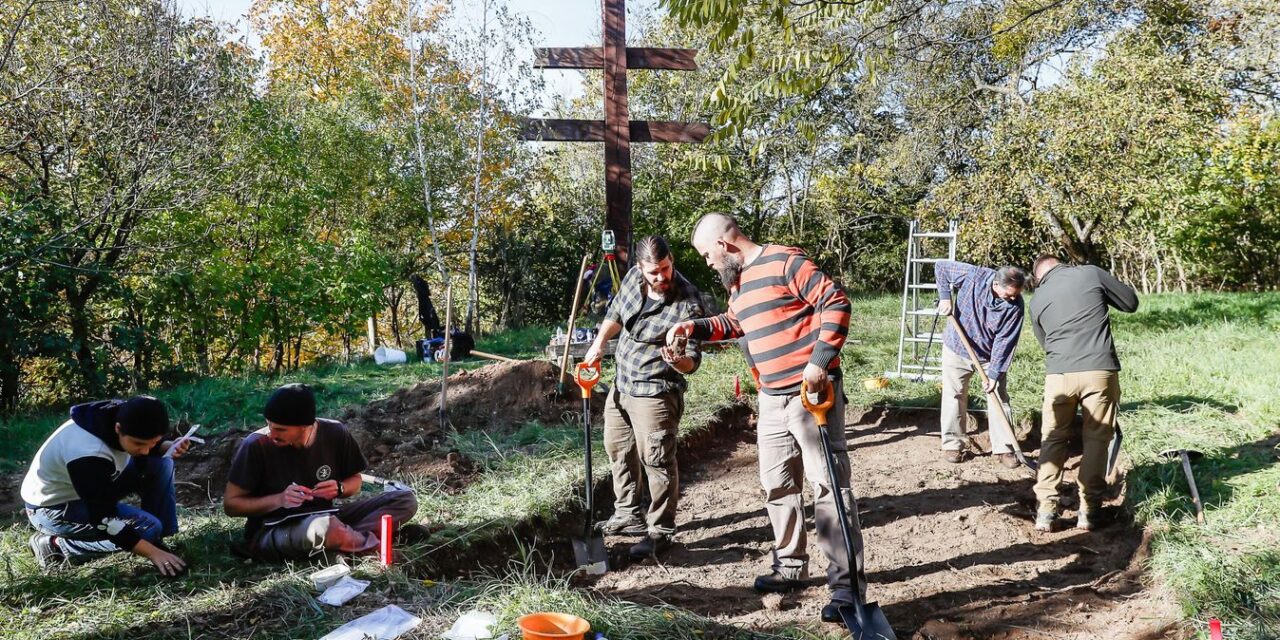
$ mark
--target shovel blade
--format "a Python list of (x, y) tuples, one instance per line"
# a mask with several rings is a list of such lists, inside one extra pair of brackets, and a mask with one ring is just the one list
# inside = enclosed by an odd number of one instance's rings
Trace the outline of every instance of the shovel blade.
[(597, 535), (586, 538), (573, 538), (572, 544), (577, 566), (590, 575), (604, 575), (608, 570), (608, 555), (604, 540), (602, 536)]
[(863, 604), (860, 611), (856, 605), (847, 605), (839, 608), (839, 612), (846, 627), (854, 640), (897, 640), (896, 635), (878, 604), (873, 602)]

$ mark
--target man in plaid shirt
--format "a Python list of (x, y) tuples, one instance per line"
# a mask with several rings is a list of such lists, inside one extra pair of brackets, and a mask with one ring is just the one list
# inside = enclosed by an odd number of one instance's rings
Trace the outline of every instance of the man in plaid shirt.
[[(973, 363), (952, 324), (948, 323), (943, 335), (941, 422), (941, 446), (945, 460), (957, 464), (964, 460), (964, 437), (967, 419), (968, 385), (978, 366), (984, 367), (990, 383), (984, 392), (996, 391), (1006, 409), (1009, 403), (1006, 374), (1020, 336), (1024, 310), (1021, 293), (1026, 281), (1026, 273), (1020, 268), (1008, 266), (996, 270), (956, 261), (943, 260), (934, 264), (939, 296), (938, 314), (943, 315), (954, 314), (968, 337), (980, 362)], [(1015, 468), (1019, 465), (1012, 448), (1018, 444), (1011, 441), (1002, 429), (990, 429), (991, 450), (1005, 467)], [(990, 406), (989, 411), (1002, 409)]]
[[(584, 357), (584, 362), (598, 363), (604, 344), (621, 333), (616, 353), (616, 379), (608, 394), (604, 410), (604, 445), (610, 461), (615, 499), (615, 514), (600, 527), (607, 534), (646, 535), (629, 551), (631, 558), (642, 559), (669, 548), (674, 533), (678, 493), (678, 472), (676, 464), (676, 432), (684, 407), (683, 396), (687, 386), (684, 376), (698, 369), (701, 357), (697, 341), (690, 340), (683, 351), (666, 347), (665, 332), (671, 325), (703, 316), (698, 290), (675, 270), (670, 248), (662, 238), (653, 236), (640, 240), (635, 247), (635, 267), (629, 270), (615, 299), (611, 302), (597, 337)], [(646, 477), (651, 501), (646, 521), (640, 519), (640, 497), (637, 486), (642, 468)]]

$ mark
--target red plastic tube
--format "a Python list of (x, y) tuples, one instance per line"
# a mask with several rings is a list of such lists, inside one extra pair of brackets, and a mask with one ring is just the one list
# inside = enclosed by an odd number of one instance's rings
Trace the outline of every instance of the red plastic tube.
[(392, 515), (386, 514), (381, 516), (380, 556), (382, 567), (389, 567), (392, 563), (392, 538), (393, 524)]

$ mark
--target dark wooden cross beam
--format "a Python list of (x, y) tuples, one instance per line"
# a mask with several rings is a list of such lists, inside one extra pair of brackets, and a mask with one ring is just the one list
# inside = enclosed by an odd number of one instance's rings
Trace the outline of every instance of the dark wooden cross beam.
[(606, 198), (607, 207), (605, 228), (614, 232), (618, 246), (629, 248), (632, 240), (632, 192), (630, 142), (700, 142), (711, 132), (706, 124), (662, 121), (633, 121), (628, 118), (627, 69), (696, 70), (695, 49), (626, 48), (625, 0), (603, 0), (603, 47), (561, 48), (540, 48), (535, 50), (535, 67), (553, 69), (604, 69), (604, 120), (528, 119), (520, 135), (527, 140), (604, 142)]

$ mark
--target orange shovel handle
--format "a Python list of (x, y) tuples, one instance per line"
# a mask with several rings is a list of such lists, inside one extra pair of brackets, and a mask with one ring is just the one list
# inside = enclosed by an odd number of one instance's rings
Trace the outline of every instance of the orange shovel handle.
[(589, 398), (593, 387), (599, 380), (601, 374), (599, 364), (592, 364), (584, 362), (577, 364), (575, 369), (574, 376), (575, 381), (580, 388), (583, 398)]
[(812, 413), (815, 417), (820, 426), (827, 426), (827, 412), (833, 406), (834, 400), (834, 394), (832, 388), (828, 387), (826, 399), (822, 400), (815, 404), (809, 400), (807, 381), (802, 381), (800, 392), (800, 398), (805, 409)]

